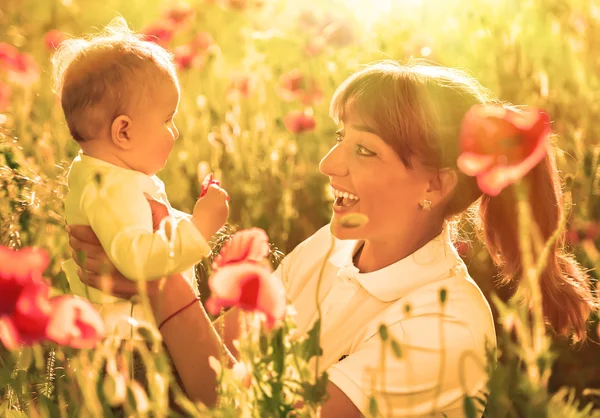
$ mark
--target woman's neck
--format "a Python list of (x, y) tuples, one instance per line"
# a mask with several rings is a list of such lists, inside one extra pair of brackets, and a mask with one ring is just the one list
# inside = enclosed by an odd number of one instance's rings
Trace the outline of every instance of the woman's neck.
[(418, 236), (414, 234), (408, 239), (409, 234), (398, 235), (398, 239), (371, 240), (366, 240), (363, 245), (356, 253), (354, 259), (354, 265), (358, 268), (361, 273), (367, 273), (379, 270), (400, 261), (424, 246), (441, 233), (442, 226), (437, 226)]

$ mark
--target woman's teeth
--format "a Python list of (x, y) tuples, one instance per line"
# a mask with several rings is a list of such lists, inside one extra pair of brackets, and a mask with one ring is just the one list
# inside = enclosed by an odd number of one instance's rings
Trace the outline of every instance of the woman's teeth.
[(333, 189), (333, 195), (335, 196), (335, 200), (334, 204), (338, 206), (346, 207), (350, 207), (355, 205), (360, 201), (359, 197), (351, 193), (345, 192), (335, 189)]

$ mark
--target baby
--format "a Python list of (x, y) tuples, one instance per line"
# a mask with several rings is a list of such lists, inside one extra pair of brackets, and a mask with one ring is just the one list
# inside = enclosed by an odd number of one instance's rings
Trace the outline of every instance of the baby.
[[(134, 281), (157, 279), (181, 271), (195, 289), (193, 267), (210, 252), (208, 241), (225, 223), (229, 211), (226, 192), (215, 184), (211, 185), (205, 195), (197, 201), (191, 216), (175, 210), (169, 204), (163, 182), (154, 174), (163, 168), (179, 134), (174, 122), (179, 102), (180, 90), (171, 54), (163, 48), (132, 33), (122, 19), (115, 19), (102, 34), (89, 40), (74, 39), (63, 42), (53, 58), (55, 86), (71, 134), (82, 150), (72, 163), (68, 175), (68, 193), (65, 203), (66, 223), (91, 226), (111, 261), (122, 274)], [(142, 308), (87, 287), (78, 279), (76, 262), (72, 259), (63, 264), (72, 292), (87, 297), (98, 306), (109, 332), (126, 338), (130, 331), (125, 316), (143, 319)], [(154, 232), (151, 212), (146, 195), (167, 205), (171, 216), (170, 227)]]

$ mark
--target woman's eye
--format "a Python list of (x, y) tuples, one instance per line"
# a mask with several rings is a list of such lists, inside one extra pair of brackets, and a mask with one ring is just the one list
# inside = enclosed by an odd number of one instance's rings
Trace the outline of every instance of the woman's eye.
[(361, 155), (362, 156), (371, 157), (376, 155), (377, 154), (373, 152), (361, 145), (357, 145), (357, 154)]

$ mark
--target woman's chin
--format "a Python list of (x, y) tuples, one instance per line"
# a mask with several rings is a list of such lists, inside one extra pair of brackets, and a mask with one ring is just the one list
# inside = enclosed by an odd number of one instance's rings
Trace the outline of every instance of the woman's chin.
[(344, 221), (345, 216), (334, 213), (330, 225), (330, 231), (334, 237), (338, 239), (343, 240), (364, 239), (364, 225), (358, 226)]

